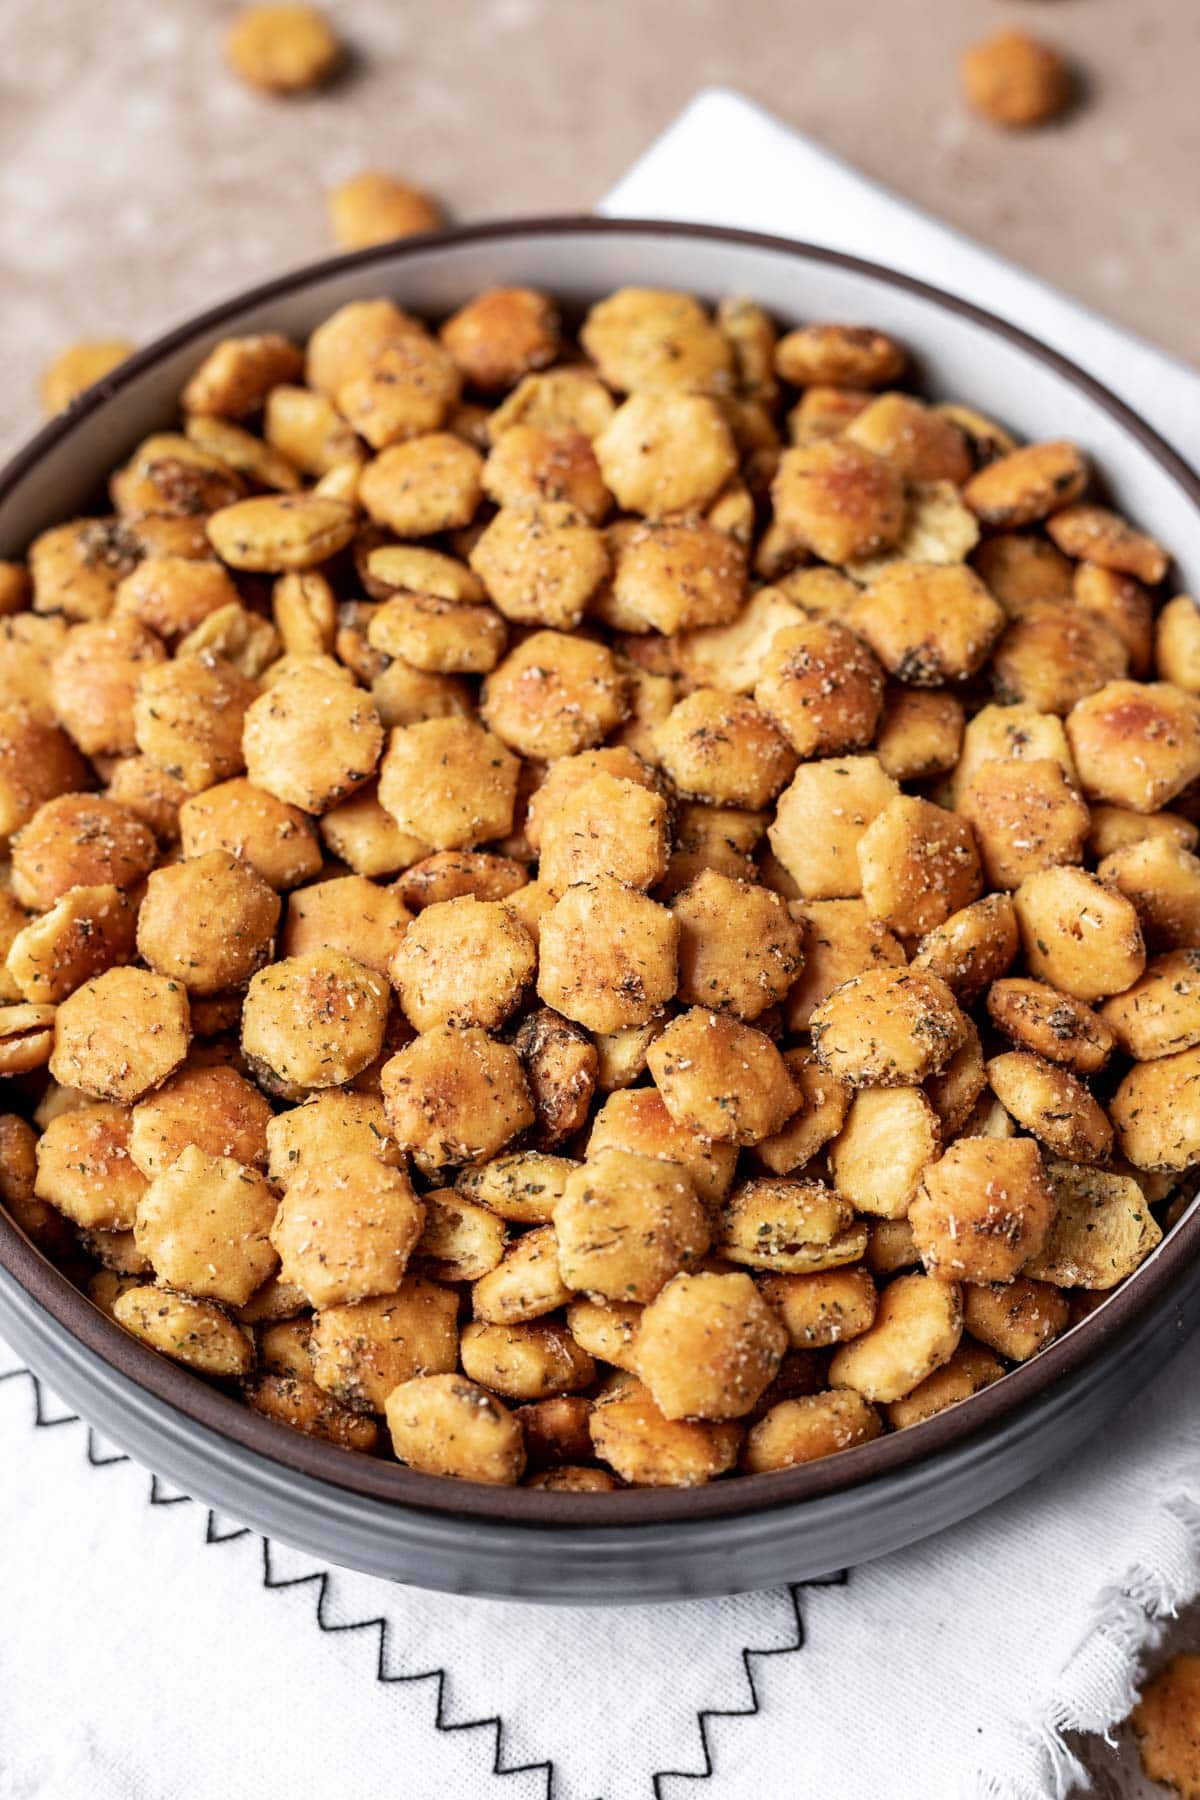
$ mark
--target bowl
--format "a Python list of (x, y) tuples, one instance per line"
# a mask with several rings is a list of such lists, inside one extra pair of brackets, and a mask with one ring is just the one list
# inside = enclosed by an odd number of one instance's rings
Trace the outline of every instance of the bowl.
[[(1200, 1317), (1200, 1211), (1195, 1201), (1143, 1266), (1094, 1311), (1043, 1353), (979, 1394), (922, 1424), (804, 1467), (695, 1488), (574, 1495), (450, 1482), (309, 1439), (257, 1414), (135, 1341), (103, 1315), (0, 1214), (0, 1329), (38, 1375), (111, 1441), (199, 1500), (318, 1557), (400, 1581), (462, 1593), (564, 1602), (631, 1602), (738, 1591), (822, 1575), (885, 1553), (946, 1527), (1008, 1493), (1080, 1445), (1155, 1375)], [(486, 224), (343, 256), (274, 280), (185, 324), (132, 358), (47, 427), (0, 473), (0, 555), (18, 554), (41, 528), (95, 502), (101, 479), (145, 434), (166, 424), (185, 378), (216, 340), (233, 332), (279, 329), (300, 337), (345, 301), (385, 294), (418, 311), (445, 314), (485, 285), (523, 282), (555, 293), (570, 311), (623, 284), (677, 287), (709, 298), (748, 293), (786, 323), (822, 317), (876, 325), (911, 347), (921, 379), (943, 397), (961, 397), (1032, 438), (1073, 437), (1089, 452), (1118, 506), (1174, 549), (1185, 587), (1200, 593), (1200, 482), (1142, 420), (1081, 370), (1000, 319), (910, 278), (822, 248), (730, 229), (587, 218)]]

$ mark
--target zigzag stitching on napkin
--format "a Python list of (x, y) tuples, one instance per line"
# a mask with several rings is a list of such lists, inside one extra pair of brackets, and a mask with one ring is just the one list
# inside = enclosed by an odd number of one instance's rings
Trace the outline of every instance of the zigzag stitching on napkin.
[(709, 1739), (709, 1726), (712, 1721), (755, 1717), (761, 1712), (761, 1703), (753, 1672), (752, 1659), (790, 1655), (803, 1649), (806, 1639), (800, 1600), (800, 1589), (811, 1586), (847, 1585), (848, 1571), (842, 1571), (834, 1577), (788, 1584), (788, 1591), (794, 1612), (795, 1638), (791, 1643), (760, 1648), (742, 1647), (741, 1656), (751, 1703), (747, 1706), (700, 1710), (696, 1715), (705, 1766), (699, 1770), (666, 1770), (656, 1772), (652, 1778), (654, 1800), (667, 1800), (662, 1784), (670, 1780), (701, 1781), (711, 1779), (716, 1772), (715, 1759)]
[[(330, 1589), (329, 1571), (316, 1571), (297, 1577), (277, 1577), (272, 1573), (270, 1540), (262, 1536), (262, 1586), (270, 1593), (315, 1584), (317, 1591), (314, 1619), (319, 1631), (327, 1635), (376, 1629), (378, 1634), (375, 1680), (383, 1685), (437, 1681), (433, 1725), (443, 1735), (489, 1728), (494, 1732), (492, 1774), (499, 1777), (540, 1772), (546, 1777), (545, 1800), (553, 1800), (554, 1770), (553, 1760), (503, 1765), (505, 1723), (499, 1714), (471, 1720), (452, 1720), (446, 1714), (448, 1671), (444, 1668), (405, 1672), (389, 1670), (387, 1653), (390, 1624), (383, 1616), (338, 1622), (324, 1616)], [(847, 1584), (846, 1570), (832, 1577), (788, 1585), (796, 1633), (791, 1643), (759, 1648), (744, 1646), (740, 1651), (750, 1703), (743, 1707), (699, 1710), (696, 1716), (704, 1762), (701, 1770), (664, 1770), (652, 1774), (654, 1800), (667, 1800), (661, 1783), (670, 1780), (701, 1781), (711, 1779), (717, 1770), (709, 1735), (709, 1724), (717, 1720), (756, 1717), (762, 1710), (752, 1665), (754, 1659), (794, 1654), (805, 1646), (805, 1633), (799, 1595), (803, 1587)], [(68, 1412), (53, 1418), (47, 1413), (42, 1385), (30, 1369), (21, 1368), (0, 1372), (0, 1384), (23, 1377), (31, 1384), (34, 1400), (34, 1426), (39, 1430), (83, 1422)], [(94, 1431), (87, 1427), (85, 1448), (88, 1465), (97, 1469), (131, 1461), (123, 1452), (101, 1453)], [(222, 1532), (213, 1509), (206, 1509), (205, 1546), (229, 1543), (250, 1535), (249, 1526)], [(151, 1507), (194, 1503), (189, 1495), (167, 1491), (152, 1473), (147, 1498)]]
[[(498, 1777), (541, 1772), (545, 1777), (545, 1800), (552, 1800), (554, 1769), (552, 1760), (504, 1765), (504, 1721), (500, 1715), (458, 1721), (447, 1716), (448, 1671), (443, 1668), (404, 1672), (387, 1668), (390, 1622), (381, 1616), (341, 1622), (331, 1620), (324, 1614), (331, 1587), (329, 1571), (316, 1571), (300, 1577), (278, 1577), (272, 1573), (270, 1540), (262, 1536), (262, 1586), (270, 1593), (315, 1584), (318, 1591), (314, 1615), (319, 1632), (327, 1635), (376, 1629), (378, 1634), (375, 1680), (383, 1685), (437, 1682), (433, 1725), (443, 1735), (490, 1728), (494, 1735), (492, 1774)], [(23, 1377), (31, 1386), (34, 1402), (33, 1426), (38, 1430), (83, 1423), (76, 1414), (49, 1415), (41, 1382), (29, 1369), (21, 1368), (0, 1372), (0, 1384)], [(220, 1545), (251, 1535), (248, 1526), (222, 1532), (213, 1511), (206, 1508), (205, 1545)], [(131, 1461), (124, 1453), (100, 1453), (94, 1432), (88, 1427), (85, 1447), (88, 1464), (95, 1469)], [(151, 1475), (147, 1498), (151, 1507), (194, 1503), (189, 1495), (167, 1491), (156, 1475)]]
[(216, 1514), (210, 1509), (207, 1514), (205, 1533), (205, 1545), (216, 1545), (234, 1541), (250, 1535), (250, 1528), (243, 1526), (222, 1532), (218, 1527)]
[(91, 1427), (87, 1428), (86, 1449), (87, 1460), (92, 1468), (101, 1468), (130, 1460), (124, 1453), (117, 1452), (107, 1453), (100, 1450), (99, 1441)]
[(34, 1427), (40, 1429), (54, 1428), (63, 1425), (81, 1423), (77, 1415), (67, 1413), (53, 1418), (46, 1413), (42, 1388), (38, 1379), (29, 1369), (19, 1368), (0, 1372), (0, 1383), (20, 1378), (26, 1378), (32, 1387), (34, 1399)]
[(420, 1671), (392, 1671), (387, 1666), (390, 1622), (383, 1616), (340, 1622), (325, 1618), (325, 1606), (330, 1593), (330, 1575), (328, 1571), (316, 1571), (302, 1576), (277, 1578), (271, 1572), (271, 1547), (268, 1539), (262, 1537), (263, 1567), (263, 1585), (275, 1591), (316, 1584), (317, 1598), (314, 1615), (319, 1631), (330, 1634), (376, 1629), (378, 1633), (376, 1680), (384, 1685), (437, 1681), (434, 1725), (439, 1732), (450, 1733), (491, 1728), (495, 1733), (492, 1773), (498, 1777), (541, 1771), (546, 1777), (545, 1800), (552, 1800), (554, 1764), (549, 1760), (502, 1766), (504, 1723), (499, 1715), (467, 1720), (451, 1720), (445, 1713), (447, 1672), (443, 1667)]

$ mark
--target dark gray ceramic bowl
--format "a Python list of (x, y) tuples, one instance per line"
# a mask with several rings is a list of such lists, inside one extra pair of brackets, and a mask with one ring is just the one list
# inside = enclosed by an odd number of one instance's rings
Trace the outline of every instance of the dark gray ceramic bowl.
[[(921, 1425), (802, 1468), (684, 1491), (650, 1490), (578, 1496), (457, 1484), (321, 1444), (263, 1418), (137, 1343), (103, 1316), (0, 1213), (0, 1330), (52, 1388), (115, 1443), (192, 1495), (261, 1530), (327, 1559), (411, 1583), (468, 1593), (561, 1601), (635, 1601), (742, 1590), (825, 1573), (879, 1555), (950, 1525), (1009, 1492), (1085, 1441), (1160, 1369), (1200, 1316), (1200, 1212), (1195, 1204), (1131, 1280), (1045, 1353), (979, 1395)], [(531, 283), (579, 306), (622, 284), (669, 286), (709, 296), (752, 294), (784, 322), (830, 317), (879, 325), (911, 346), (930, 389), (969, 401), (1032, 437), (1071, 436), (1090, 452), (1118, 504), (1175, 550), (1185, 586), (1200, 592), (1200, 482), (1143, 422), (1079, 369), (1006, 324), (918, 282), (831, 252), (754, 234), (676, 225), (582, 219), (481, 226), (349, 256), (279, 279), (200, 317), (139, 354), (38, 435), (0, 477), (0, 555), (19, 554), (36, 531), (90, 502), (104, 475), (145, 433), (167, 423), (183, 380), (214, 341), (230, 332), (275, 328), (301, 336), (342, 302), (385, 293), (420, 312), (443, 313), (489, 283)]]

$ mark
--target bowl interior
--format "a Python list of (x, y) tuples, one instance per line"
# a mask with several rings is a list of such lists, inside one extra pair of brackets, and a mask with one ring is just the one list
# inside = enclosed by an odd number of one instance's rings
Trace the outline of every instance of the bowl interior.
[[(445, 314), (481, 288), (501, 284), (537, 285), (576, 311), (620, 285), (666, 286), (709, 298), (745, 293), (762, 303), (785, 325), (820, 318), (875, 325), (904, 341), (915, 354), (921, 383), (941, 398), (962, 400), (1030, 438), (1070, 437), (1091, 456), (1114, 503), (1167, 544), (1177, 559), (1180, 589), (1200, 593), (1200, 482), (1155, 434), (1098, 384), (1021, 332), (929, 287), (835, 253), (736, 231), (655, 223), (584, 219), (483, 226), (360, 253), (285, 276), (184, 325), (142, 352), (40, 433), (0, 476), (0, 556), (20, 555), (38, 530), (98, 503), (103, 478), (147, 433), (172, 421), (179, 389), (209, 346), (230, 333), (274, 329), (300, 337), (346, 301), (386, 294), (419, 313)], [(1186, 1215), (1132, 1279), (1055, 1345), (992, 1388), (919, 1426), (798, 1469), (690, 1490), (567, 1496), (528, 1490), (468, 1488), (323, 1445), (264, 1419), (127, 1338), (40, 1256), (0, 1212), (0, 1259), (32, 1297), (93, 1353), (143, 1387), (229, 1439), (340, 1487), (424, 1508), (538, 1524), (614, 1525), (735, 1514), (837, 1491), (947, 1448), (979, 1432), (1081, 1366), (1162, 1293), (1183, 1262), (1200, 1250), (1200, 1216), (1195, 1199)]]
[(441, 315), (484, 286), (523, 282), (546, 288), (575, 309), (619, 285), (671, 286), (714, 299), (730, 294), (751, 294), (785, 323), (824, 318), (879, 325), (911, 346), (925, 384), (942, 398), (959, 398), (1032, 438), (1073, 437), (1090, 453), (1118, 505), (1159, 535), (1177, 556), (1184, 592), (1200, 590), (1200, 516), (1182, 464), (1114, 398), (1068, 363), (1013, 328), (909, 279), (831, 252), (731, 231), (613, 220), (567, 220), (468, 228), (444, 237), (367, 251), (282, 277), (183, 326), (137, 356), (88, 400), (44, 431), (0, 488), (0, 555), (19, 552), (35, 532), (93, 499), (99, 471), (109, 470), (147, 432), (171, 420), (174, 398), (202, 354), (230, 331), (280, 330), (303, 337), (321, 318), (349, 300), (387, 294), (417, 311)]

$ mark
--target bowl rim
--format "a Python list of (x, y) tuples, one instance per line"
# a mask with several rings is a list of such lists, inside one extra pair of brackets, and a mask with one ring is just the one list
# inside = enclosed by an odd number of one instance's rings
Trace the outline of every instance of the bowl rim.
[[(513, 1528), (611, 1527), (614, 1531), (665, 1524), (680, 1526), (762, 1512), (855, 1489), (966, 1445), (1093, 1361), (1157, 1303), (1200, 1249), (1200, 1208), (1194, 1202), (1143, 1265), (1092, 1312), (1046, 1349), (979, 1393), (917, 1425), (803, 1466), (694, 1487), (575, 1495), (527, 1488), (491, 1486), (434, 1476), (322, 1442), (265, 1417), (128, 1335), (46, 1258), (0, 1207), (0, 1266), (73, 1339), (119, 1377), (237, 1449), (348, 1493), (416, 1512), (454, 1515)], [(653, 219), (626, 219), (585, 215), (532, 216), (456, 227), (313, 262), (260, 283), (202, 311), (147, 344), (38, 431), (0, 470), (0, 503), (44, 456), (124, 388), (193, 341), (243, 313), (332, 276), (459, 246), (540, 236), (662, 236), (759, 249), (856, 273), (927, 301), (1009, 342), (1083, 392), (1152, 457), (1200, 513), (1200, 478), (1154, 429), (1096, 378), (1016, 325), (932, 284), (859, 257), (795, 239), (732, 227)]]

